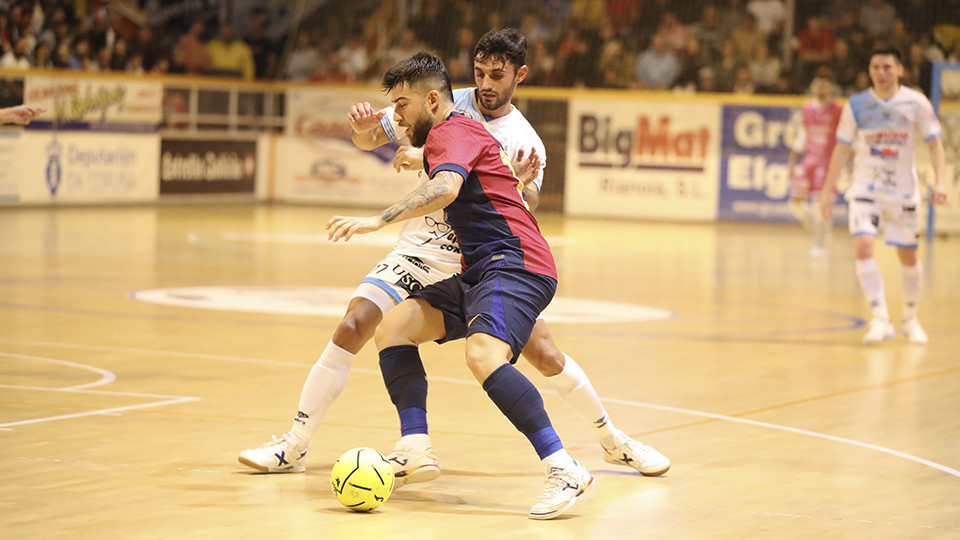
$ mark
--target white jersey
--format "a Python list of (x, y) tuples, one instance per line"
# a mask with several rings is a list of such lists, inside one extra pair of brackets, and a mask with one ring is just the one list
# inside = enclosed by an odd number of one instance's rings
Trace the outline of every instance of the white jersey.
[(918, 131), (926, 142), (941, 136), (941, 127), (930, 102), (923, 94), (912, 89), (901, 86), (896, 94), (886, 100), (878, 98), (871, 89), (852, 95), (844, 106), (836, 132), (836, 141), (842, 144), (852, 145), (855, 152), (851, 186), (847, 193), (847, 198), (879, 198), (919, 204), (920, 198), (914, 152), (915, 135)]
[[(474, 97), (476, 88), (454, 89), (454, 100), (457, 110), (482, 123), (486, 128), (500, 143), (511, 160), (515, 159), (520, 149), (524, 149), (526, 157), (530, 155), (530, 149), (535, 147), (541, 162), (541, 168), (534, 182), (539, 190), (542, 185), (546, 156), (545, 147), (534, 129), (522, 114), (511, 104), (510, 113), (498, 118), (488, 119), (480, 111)], [(443, 220), (443, 209), (425, 216), (406, 221), (394, 249), (402, 253), (437, 263), (451, 264), (454, 260), (459, 271), (460, 251), (455, 234)], [(381, 126), (389, 139), (395, 142), (406, 136), (406, 129), (398, 125), (394, 119), (394, 107), (390, 106), (383, 110), (385, 114), (381, 119)], [(421, 174), (421, 182), (427, 179)]]

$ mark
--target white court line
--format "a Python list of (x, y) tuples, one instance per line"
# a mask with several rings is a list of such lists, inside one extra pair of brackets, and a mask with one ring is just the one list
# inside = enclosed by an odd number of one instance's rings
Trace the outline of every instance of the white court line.
[(11, 422), (0, 424), (0, 430), (10, 431), (12, 427), (67, 419), (101, 415), (117, 415), (121, 412), (140, 409), (198, 401), (200, 397), (167, 395), (99, 390), (88, 390), (91, 388), (108, 384), (116, 380), (116, 375), (108, 370), (84, 364), (49, 358), (0, 352), (0, 356), (14, 358), (58, 364), (94, 372), (100, 374), (101, 378), (95, 382), (65, 387), (47, 387), (0, 384), (0, 388), (35, 391), (58, 392), (76, 394), (87, 394), (147, 398), (161, 398), (161, 401), (140, 404), (87, 411), (63, 415)]
[[(730, 416), (675, 407), (611, 398), (600, 398), (605, 402), (690, 415), (778, 430), (814, 437), (877, 451), (926, 466), (960, 478), (960, 471), (932, 461), (910, 454), (868, 443), (807, 430)], [(154, 354), (174, 356), (200, 358), (225, 361), (287, 366), (305, 368), (308, 364), (261, 359), (183, 352), (120, 348), (103, 346), (0, 339), (0, 343), (17, 344), (25, 344), (54, 347), (128, 352), (136, 351), (142, 354)], [(477, 385), (477, 381), (471, 380), (428, 376), (429, 381), (468, 385)], [(351, 372), (382, 376), (378, 370), (355, 368)], [(544, 389), (540, 393), (557, 394), (554, 390)], [(1, 429), (6, 424), (0, 424)]]

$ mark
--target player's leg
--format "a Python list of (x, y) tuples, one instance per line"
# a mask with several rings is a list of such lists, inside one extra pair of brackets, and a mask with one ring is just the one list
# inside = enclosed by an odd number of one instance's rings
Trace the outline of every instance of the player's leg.
[(464, 320), (470, 321), (468, 328), (448, 328), (448, 332), (464, 332), (467, 336), (465, 349), (467, 365), (488, 395), (504, 415), (531, 443), (544, 465), (547, 476), (540, 500), (529, 512), (532, 519), (551, 519), (563, 513), (594, 483), (594, 478), (585, 468), (570, 457), (552, 426), (539, 392), (529, 380), (512, 365), (529, 339), (538, 316), (553, 296), (557, 282), (545, 277), (521, 272), (502, 271), (493, 273), (465, 293), (464, 300)]
[(551, 384), (560, 397), (584, 418), (593, 425), (599, 438), (605, 460), (610, 463), (629, 466), (648, 476), (656, 476), (664, 473), (670, 468), (670, 461), (650, 446), (634, 440), (615, 427), (609, 417), (588, 377), (577, 363), (557, 347), (544, 320), (538, 319), (524, 348), (522, 354)]
[(271, 441), (260, 447), (242, 451), (238, 458), (240, 462), (262, 472), (303, 472), (305, 468), (305, 458), (310, 439), (318, 427), (327, 409), (339, 396), (345, 386), (348, 374), (355, 356), (372, 336), (384, 313), (395, 305), (396, 301), (392, 295), (372, 285), (363, 284), (348, 305), (347, 311), (324, 350), (310, 371), (301, 391), (297, 412), (289, 432), (281, 436), (274, 436)]
[(910, 342), (916, 344), (924, 344), (928, 343), (928, 337), (917, 317), (917, 310), (922, 284), (923, 273), (922, 264), (917, 257), (918, 241), (921, 232), (919, 215), (914, 204), (890, 209), (896, 213), (887, 225), (885, 232), (885, 239), (887, 243), (895, 246), (901, 265), (901, 272), (903, 307), (901, 331), (905, 334)]
[(832, 225), (830, 221), (825, 219), (820, 211), (820, 201), (822, 194), (822, 189), (825, 177), (826, 167), (812, 167), (809, 173), (810, 183), (810, 193), (808, 202), (808, 206), (813, 236), (813, 245), (806, 255), (811, 258), (821, 258), (825, 256), (827, 244)]
[(376, 331), (375, 338), (379, 352), (381, 373), (389, 395), (398, 412), (401, 429), (401, 439), (387, 457), (395, 471), (395, 488), (411, 483), (433, 480), (440, 475), (437, 455), (433, 452), (429, 437), (426, 414), (427, 384), (425, 373), (418, 349), (418, 344), (442, 339), (445, 335), (443, 314), (423, 299), (410, 297), (386, 316)]
[(894, 336), (895, 332), (890, 322), (885, 296), (883, 276), (874, 255), (875, 244), (882, 217), (882, 213), (878, 205), (871, 199), (858, 198), (850, 202), (849, 225), (855, 253), (855, 266), (859, 284), (871, 308), (872, 316), (867, 332), (862, 340), (866, 343), (879, 342)]
[(800, 223), (805, 230), (811, 230), (812, 226), (812, 219), (811, 210), (808, 204), (808, 200), (810, 191), (810, 180), (807, 175), (807, 169), (801, 164), (797, 166), (791, 179), (789, 205), (791, 212)]

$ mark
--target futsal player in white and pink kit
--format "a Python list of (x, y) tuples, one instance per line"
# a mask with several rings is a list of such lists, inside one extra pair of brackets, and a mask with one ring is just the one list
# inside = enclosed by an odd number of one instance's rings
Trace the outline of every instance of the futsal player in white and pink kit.
[[(901, 330), (912, 344), (926, 344), (929, 338), (916, 317), (922, 281), (922, 267), (916, 256), (921, 229), (919, 207), (921, 200), (915, 163), (914, 142), (917, 135), (921, 136), (928, 147), (934, 171), (934, 181), (930, 193), (931, 203), (940, 204), (947, 200), (944, 188), (945, 158), (941, 127), (930, 101), (921, 92), (899, 85), (899, 78), (903, 72), (899, 51), (893, 47), (873, 50), (868, 63), (872, 87), (851, 97), (844, 106), (836, 134), (836, 143), (823, 189), (824, 194), (832, 190), (842, 167), (852, 154), (854, 159), (851, 187), (845, 192), (849, 205), (849, 225), (855, 251), (857, 278), (872, 310), (872, 318), (863, 342), (873, 343), (892, 338), (896, 334), (887, 309), (883, 277), (873, 253), (877, 235), (882, 233), (886, 243), (895, 247), (901, 264), (903, 309)], [(833, 201), (823, 197), (820, 207), (826, 220), (832, 216)]]
[(811, 258), (822, 258), (826, 253), (826, 245), (831, 227), (831, 222), (823, 218), (818, 206), (822, 197), (833, 199), (833, 192), (821, 192), (835, 143), (835, 134), (843, 106), (833, 96), (833, 76), (828, 68), (820, 68), (811, 83), (812, 98), (804, 104), (798, 114), (801, 128), (793, 145), (787, 167), (793, 174), (791, 185), (791, 210), (805, 228), (812, 231), (814, 239), (812, 248), (806, 254)]

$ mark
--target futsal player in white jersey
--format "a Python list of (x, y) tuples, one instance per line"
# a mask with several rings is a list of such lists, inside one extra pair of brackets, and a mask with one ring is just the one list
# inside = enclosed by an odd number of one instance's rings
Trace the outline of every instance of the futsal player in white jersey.
[[(258, 448), (241, 451), (239, 461), (262, 472), (304, 472), (307, 447), (326, 410), (342, 391), (355, 355), (369, 341), (386, 312), (401, 302), (413, 290), (445, 278), (460, 271), (460, 255), (456, 239), (440, 211), (405, 223), (393, 251), (363, 279), (333, 337), (310, 372), (301, 392), (298, 411), (290, 431)], [(528, 71), (525, 62), (527, 46), (524, 36), (511, 28), (487, 32), (475, 46), (475, 88), (453, 90), (456, 109), (481, 122), (502, 145), (526, 184), (523, 195), (532, 212), (538, 204), (546, 151), (535, 130), (511, 102), (513, 93)], [(561, 352), (554, 342), (543, 319), (537, 322), (522, 355), (544, 375), (561, 397), (595, 427), (606, 462), (629, 466), (648, 476), (662, 475), (670, 468), (670, 461), (650, 446), (634, 440), (613, 425), (585, 373), (573, 359)], [(432, 480), (441, 474), (425, 425), (422, 433), (403, 435), (389, 458), (396, 472), (396, 485)], [(406, 132), (394, 122), (392, 107), (377, 112), (366, 102), (353, 106), (348, 117), (354, 132), (352, 139), (358, 147), (367, 150), (404, 138)], [(399, 170), (418, 170), (423, 168), (422, 148), (403, 146), (396, 153), (394, 165)]]
[(896, 333), (889, 316), (885, 297), (883, 277), (874, 256), (876, 236), (882, 233), (886, 243), (895, 247), (901, 264), (903, 308), (901, 330), (911, 343), (924, 344), (929, 339), (916, 316), (922, 281), (922, 267), (916, 256), (921, 227), (918, 209), (921, 202), (914, 153), (914, 136), (919, 133), (927, 143), (934, 170), (934, 182), (930, 196), (933, 203), (939, 204), (947, 200), (943, 186), (945, 158), (940, 125), (930, 102), (922, 93), (899, 85), (899, 79), (903, 71), (899, 51), (893, 47), (872, 51), (868, 65), (872, 88), (851, 96), (844, 106), (836, 134), (836, 142), (824, 186), (821, 208), (826, 219), (832, 216), (832, 193), (843, 164), (854, 154), (852, 183), (846, 194), (849, 205), (849, 227), (853, 240), (858, 281), (872, 309), (872, 318), (863, 342), (873, 343), (892, 338)]

